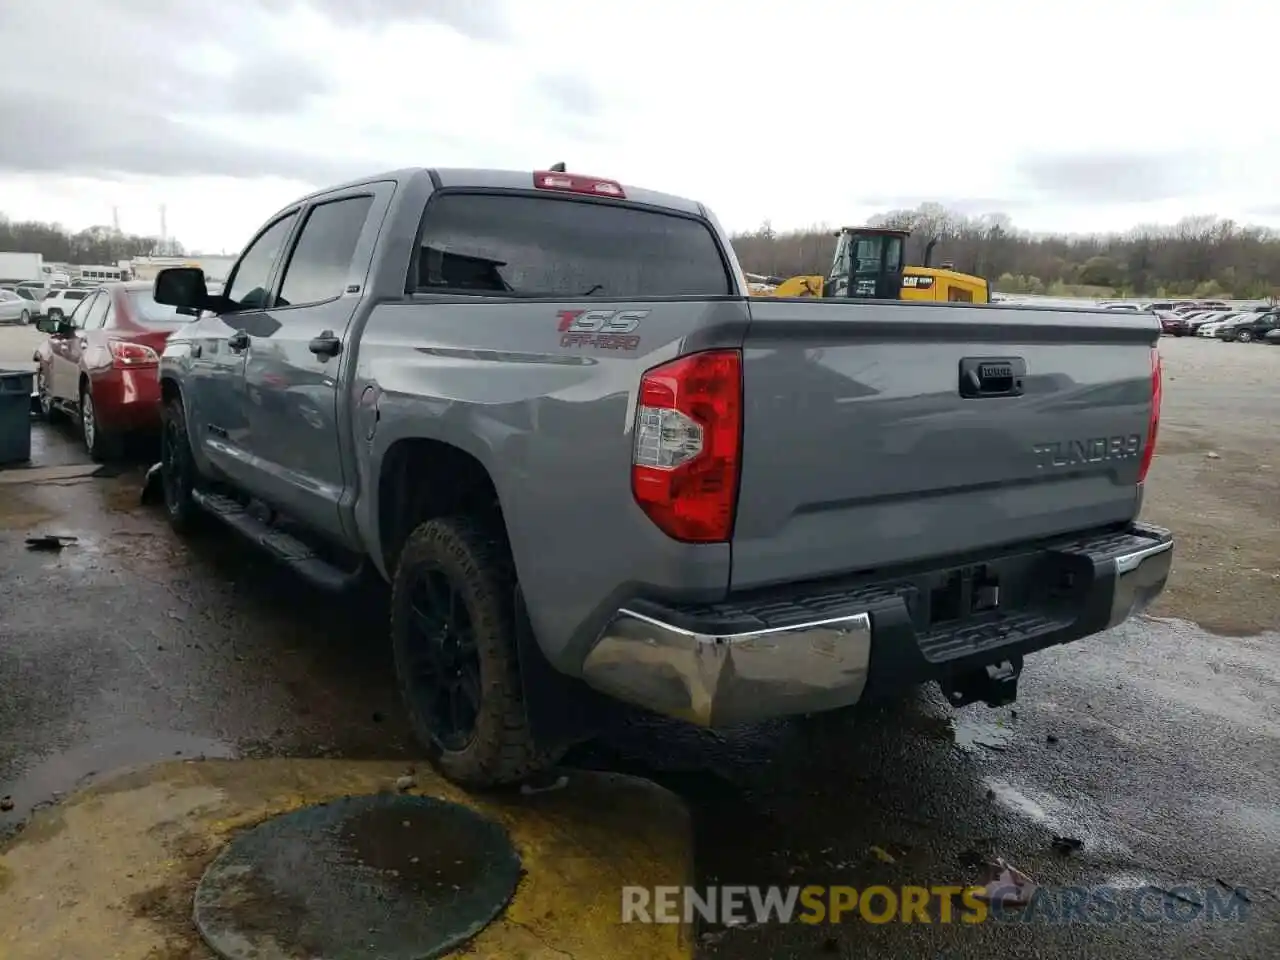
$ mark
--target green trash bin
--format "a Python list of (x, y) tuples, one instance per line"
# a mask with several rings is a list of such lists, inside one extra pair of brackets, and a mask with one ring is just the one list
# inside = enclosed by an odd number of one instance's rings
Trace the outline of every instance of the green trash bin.
[(31, 398), (34, 388), (34, 371), (0, 370), (0, 466), (29, 462), (31, 455)]

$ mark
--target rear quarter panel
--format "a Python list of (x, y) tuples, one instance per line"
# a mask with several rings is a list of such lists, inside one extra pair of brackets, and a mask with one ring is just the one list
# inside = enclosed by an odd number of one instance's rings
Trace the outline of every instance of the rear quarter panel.
[[(745, 302), (736, 299), (561, 302), (501, 301), (421, 296), (402, 303), (381, 303), (372, 310), (361, 334), (351, 391), (358, 410), (355, 427), (361, 496), (356, 508), (360, 534), (378, 563), (383, 563), (378, 520), (378, 478), (384, 461), (397, 443), (422, 438), (450, 444), (472, 455), (487, 469), (496, 486), (533, 629), (550, 662), (562, 671), (575, 675), (588, 648), (620, 600), (639, 594), (670, 598), (713, 599), (724, 596), (730, 572), (729, 544), (691, 545), (674, 542), (658, 530), (635, 504), (629, 483), (636, 393), (644, 371), (688, 351), (741, 345), (747, 319)], [(634, 333), (639, 339), (634, 349), (606, 348), (570, 341), (558, 328), (560, 310), (648, 310)], [(371, 387), (377, 397), (375, 422), (371, 404), (359, 404)]]

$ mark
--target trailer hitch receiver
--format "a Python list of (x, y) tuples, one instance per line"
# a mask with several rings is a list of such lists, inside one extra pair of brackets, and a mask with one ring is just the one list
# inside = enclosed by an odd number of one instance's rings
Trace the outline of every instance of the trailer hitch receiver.
[(1018, 657), (956, 675), (942, 682), (943, 691), (952, 707), (959, 708), (980, 701), (990, 707), (1004, 706), (1016, 702), (1018, 680), (1022, 671), (1022, 659)]

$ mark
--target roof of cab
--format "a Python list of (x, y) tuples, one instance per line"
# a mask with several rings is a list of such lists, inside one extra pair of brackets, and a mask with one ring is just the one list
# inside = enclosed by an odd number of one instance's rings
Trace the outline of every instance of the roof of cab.
[[(455, 168), (439, 168), (434, 171), (443, 187), (468, 187), (490, 189), (529, 190), (534, 188), (533, 170), (521, 171)], [(622, 188), (627, 201), (665, 208), (700, 216), (705, 213), (700, 204), (686, 198), (622, 184)], [(567, 172), (581, 176), (598, 176), (571, 170)]]
[[(289, 206), (341, 190), (368, 183), (392, 181), (402, 183), (420, 176), (429, 176), (434, 173), (443, 187), (454, 188), (529, 190), (534, 189), (533, 178), (534, 170), (521, 171), (473, 168), (404, 168), (363, 177), (341, 184), (329, 186), (300, 198)], [(698, 216), (707, 216), (706, 210), (698, 202), (672, 195), (622, 184), (626, 201), (660, 207)]]

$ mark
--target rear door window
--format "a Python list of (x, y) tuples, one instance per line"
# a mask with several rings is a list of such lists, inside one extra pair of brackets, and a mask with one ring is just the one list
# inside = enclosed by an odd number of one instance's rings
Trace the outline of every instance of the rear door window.
[(277, 302), (278, 306), (300, 305), (320, 302), (338, 297), (344, 292), (354, 253), (373, 201), (371, 196), (358, 196), (322, 203), (310, 211), (286, 268)]
[(576, 299), (593, 296), (624, 299), (685, 296), (722, 296), (733, 292), (729, 272), (709, 225), (694, 218), (638, 208), (560, 198), (456, 193), (434, 197), (425, 212), (417, 267), (410, 286), (420, 292), (441, 292), (480, 295)]

